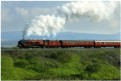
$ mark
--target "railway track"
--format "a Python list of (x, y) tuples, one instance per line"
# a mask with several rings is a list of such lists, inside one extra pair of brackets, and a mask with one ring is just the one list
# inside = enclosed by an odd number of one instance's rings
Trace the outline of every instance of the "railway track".
[(100, 49), (100, 50), (104, 49), (108, 50), (109, 49), (121, 49), (121, 48), (26, 48), (27, 49), (21, 48), (22, 49), (16, 48), (2, 48), (1, 51), (8, 50), (99, 50)]

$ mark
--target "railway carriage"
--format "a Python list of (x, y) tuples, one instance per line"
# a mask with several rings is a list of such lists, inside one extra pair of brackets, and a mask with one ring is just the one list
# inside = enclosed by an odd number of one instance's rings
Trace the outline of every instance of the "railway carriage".
[(43, 40), (44, 42), (44, 47), (50, 48), (53, 47), (51, 48), (57, 47), (61, 47), (61, 42), (58, 40)]
[(94, 41), (90, 41), (82, 40), (61, 40), (61, 44), (63, 44), (60, 46), (65, 47), (93, 47), (94, 45)]
[(121, 42), (119, 41), (95, 41), (95, 47), (99, 48), (100, 47), (110, 47), (119, 48), (121, 46)]

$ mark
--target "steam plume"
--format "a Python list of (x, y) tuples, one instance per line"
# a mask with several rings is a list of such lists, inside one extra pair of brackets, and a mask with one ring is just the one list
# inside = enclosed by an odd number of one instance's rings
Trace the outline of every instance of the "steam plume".
[(28, 28), (25, 29), (25, 33), (28, 37), (29, 36), (33, 34), (42, 36), (46, 36), (55, 35), (63, 29), (65, 24), (68, 22), (73, 22), (80, 19), (81, 17), (85, 17), (91, 19), (89, 20), (97, 21), (98, 21), (98, 22), (103, 20), (108, 19), (111, 17), (114, 12), (116, 7), (117, 7), (117, 2), (98, 2), (100, 1), (94, 2), (88, 2), (84, 1), (82, 2), (70, 2), (58, 7), (57, 6), (56, 12), (58, 13), (51, 15), (41, 15), (32, 20), (33, 21), (29, 24)]
[(50, 34), (56, 35), (56, 33), (60, 31), (63, 27), (63, 26), (65, 23), (65, 18), (57, 17), (53, 15), (54, 16), (47, 15), (43, 16), (45, 15), (40, 15), (40, 16), (35, 18), (35, 20), (34, 18), (31, 24), (30, 23), (28, 30), (27, 29), (27, 34), (28, 36), (32, 34), (38, 35), (45, 36), (45, 35), (50, 36)]
[(117, 3), (115, 2), (101, 2), (97, 1), (93, 2), (89, 1), (91, 2), (84, 1), (82, 2), (74, 2), (68, 3), (60, 7), (58, 7), (58, 13), (64, 14), (67, 20), (70, 21), (75, 21), (75, 19), (78, 20), (82, 17), (86, 17), (91, 19), (92, 20), (97, 21), (106, 20), (104, 19), (109, 19), (112, 15), (117, 5)]

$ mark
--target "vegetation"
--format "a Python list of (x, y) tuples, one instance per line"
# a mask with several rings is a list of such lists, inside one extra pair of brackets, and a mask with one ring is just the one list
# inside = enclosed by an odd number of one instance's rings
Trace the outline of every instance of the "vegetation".
[(120, 78), (120, 50), (119, 48), (115, 49), (114, 48), (98, 49), (82, 49), (78, 50), (78, 49), (73, 50), (61, 49), (60, 50), (54, 49), (19, 49), (15, 48), (11, 50), (7, 49), (2, 49), (1, 54), (1, 75), (2, 80), (58, 80), (56, 79), (61, 80), (119, 80)]

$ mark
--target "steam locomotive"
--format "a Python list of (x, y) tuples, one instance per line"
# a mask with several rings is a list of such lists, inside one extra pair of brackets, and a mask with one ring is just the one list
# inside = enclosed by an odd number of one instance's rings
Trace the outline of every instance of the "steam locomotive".
[(22, 40), (18, 41), (18, 47), (21, 48), (60, 48), (58, 47), (63, 48), (78, 47), (90, 48), (94, 48), (109, 47), (120, 48), (121, 46), (121, 41), (101, 41), (87, 40)]

